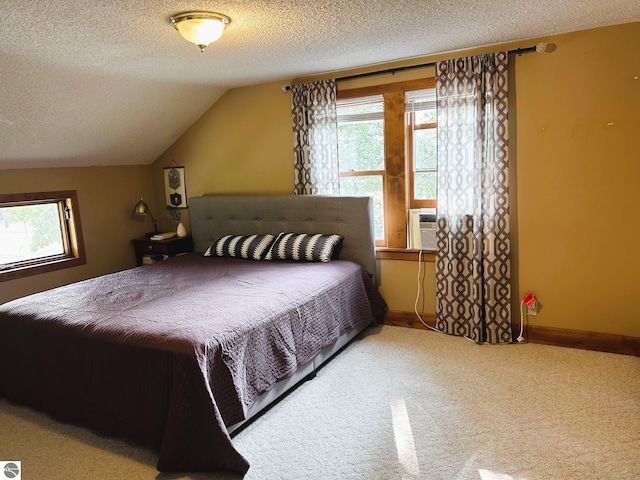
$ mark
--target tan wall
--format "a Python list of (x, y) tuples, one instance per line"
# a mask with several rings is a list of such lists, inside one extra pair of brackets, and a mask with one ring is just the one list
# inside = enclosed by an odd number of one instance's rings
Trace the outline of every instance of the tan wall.
[(418, 263), (417, 261), (379, 260), (378, 265), (379, 274), (378, 279), (379, 290), (389, 306), (390, 310), (398, 312), (412, 312), (416, 309), (421, 314), (434, 314), (436, 301), (435, 288), (435, 271), (434, 262), (430, 261)]
[[(160, 211), (164, 209), (164, 193), (163, 168), (176, 164), (185, 167), (185, 180), (187, 197), (197, 196), (207, 193), (239, 193), (288, 194), (293, 192), (293, 137), (290, 113), (290, 95), (281, 91), (282, 81), (228, 91), (171, 147), (153, 163), (153, 176), (156, 193), (156, 202)], [(162, 229), (173, 230), (175, 225), (165, 210), (161, 213)], [(185, 224), (188, 229), (188, 211), (185, 211)]]
[(640, 45), (640, 22), (559, 36), (551, 39), (559, 48), (552, 54), (523, 56), (517, 63), (517, 172), (520, 293), (532, 290), (544, 306), (538, 316), (531, 319), (536, 325), (640, 336), (640, 304), (638, 300), (640, 259), (636, 250), (640, 242), (640, 218), (636, 200), (640, 175), (640, 78), (640, 56), (632, 46)]
[(4, 170), (0, 172), (2, 183), (2, 194), (44, 191), (77, 190), (87, 261), (85, 265), (8, 281), (0, 282), (0, 303), (25, 295), (73, 282), (135, 266), (135, 255), (130, 240), (152, 230), (152, 223), (149, 219), (135, 220), (131, 215), (134, 205), (142, 195), (147, 199), (153, 199), (153, 189), (150, 166), (128, 166), (124, 167), (104, 167)]
[[(512, 164), (518, 176), (513, 186), (514, 254), (512, 269), (514, 276), (514, 304), (529, 289), (538, 296), (543, 307), (539, 315), (530, 319), (533, 325), (640, 336), (640, 310), (634, 273), (640, 270), (640, 263), (633, 249), (638, 243), (640, 228), (635, 207), (635, 193), (640, 176), (637, 140), (639, 103), (638, 55), (623, 56), (630, 45), (640, 45), (640, 23), (635, 23), (504, 45), (504, 49), (530, 46), (541, 40), (557, 44), (556, 52), (548, 54), (527, 54), (516, 58), (511, 93), (517, 99), (511, 116)], [(279, 90), (284, 81), (228, 91), (191, 129), (154, 164), (154, 178), (158, 203), (162, 200), (162, 169), (172, 161), (186, 166), (188, 195), (229, 192), (290, 193), (292, 180), (292, 142), (289, 96)], [(417, 266), (416, 262), (380, 261), (380, 289), (392, 310), (412, 311), (417, 288)], [(425, 313), (435, 312), (434, 268), (430, 263), (424, 283)], [(445, 56), (414, 59), (411, 63), (429, 62)], [(376, 67), (382, 69), (408, 62), (402, 62)], [(477, 49), (463, 54), (479, 53)]]

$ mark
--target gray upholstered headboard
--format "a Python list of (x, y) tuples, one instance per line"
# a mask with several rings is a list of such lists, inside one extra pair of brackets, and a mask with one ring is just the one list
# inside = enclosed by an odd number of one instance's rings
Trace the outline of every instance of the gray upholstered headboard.
[(340, 258), (361, 264), (370, 275), (375, 275), (375, 259), (372, 202), (371, 197), (365, 196), (280, 195), (206, 195), (189, 199), (189, 213), (195, 252), (204, 252), (216, 239), (229, 234), (239, 235), (262, 234), (270, 233), (275, 235), (282, 232), (338, 234), (344, 237)]

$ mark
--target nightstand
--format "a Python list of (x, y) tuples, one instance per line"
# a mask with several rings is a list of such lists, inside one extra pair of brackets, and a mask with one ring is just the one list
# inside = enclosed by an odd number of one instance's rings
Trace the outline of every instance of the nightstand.
[(182, 253), (193, 251), (193, 241), (191, 236), (181, 237), (176, 236), (165, 240), (152, 240), (146, 237), (137, 238), (132, 240), (135, 250), (137, 265), (143, 265), (143, 257), (146, 255), (165, 255), (170, 257)]

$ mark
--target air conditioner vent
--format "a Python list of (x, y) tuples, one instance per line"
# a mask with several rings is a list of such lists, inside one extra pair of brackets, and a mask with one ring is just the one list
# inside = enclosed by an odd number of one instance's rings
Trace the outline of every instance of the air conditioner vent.
[(409, 209), (409, 248), (421, 250), (435, 250), (436, 246), (436, 208), (422, 208), (420, 209)]

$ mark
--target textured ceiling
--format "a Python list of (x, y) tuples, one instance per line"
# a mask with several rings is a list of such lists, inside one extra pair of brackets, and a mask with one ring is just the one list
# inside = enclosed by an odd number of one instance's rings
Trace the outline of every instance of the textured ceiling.
[[(636, 0), (482, 0), (238, 0), (234, 1), (96, 0), (89, 2), (77, 0), (2, 0), (0, 10), (3, 26), (0, 30), (0, 169), (63, 166), (150, 164), (165, 150), (229, 88), (346, 69), (385, 62), (640, 20), (640, 3)], [(232, 20), (221, 39), (201, 54), (197, 48), (180, 38), (169, 22), (170, 16), (188, 10), (210, 10), (228, 15)]]

